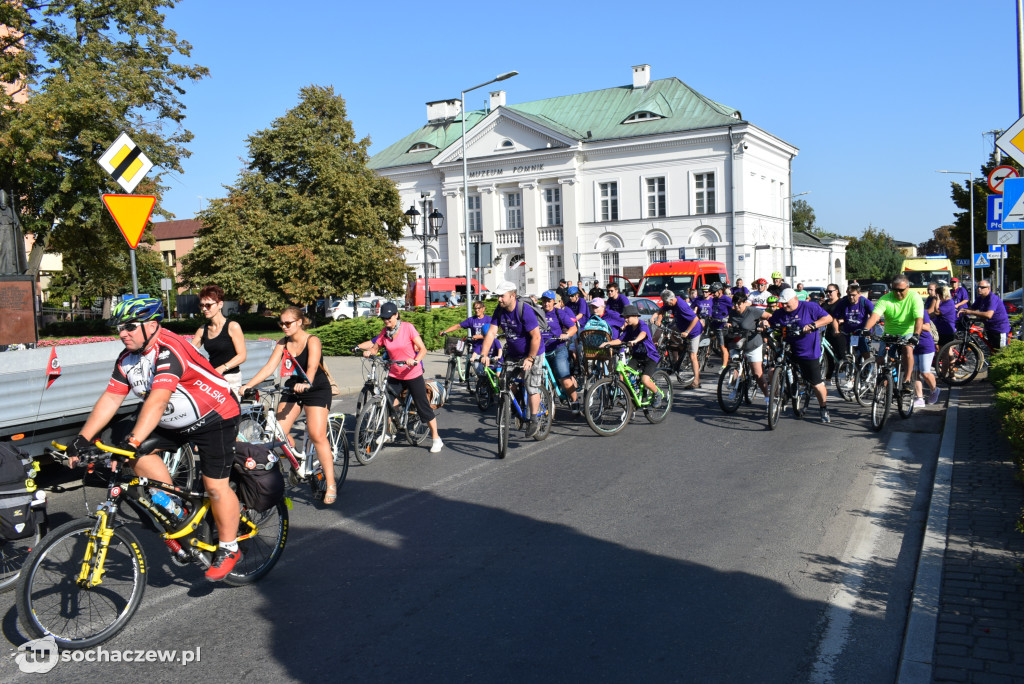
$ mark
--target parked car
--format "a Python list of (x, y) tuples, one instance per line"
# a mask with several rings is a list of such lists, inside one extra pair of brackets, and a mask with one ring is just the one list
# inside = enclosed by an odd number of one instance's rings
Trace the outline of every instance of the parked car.
[(631, 304), (636, 305), (639, 311), (641, 320), (649, 324), (652, 316), (661, 308), (652, 300), (644, 298), (638, 298), (631, 300)]
[(825, 300), (825, 288), (820, 286), (805, 286), (804, 290), (808, 293), (808, 300), (821, 304), (820, 303)]
[(1009, 315), (1014, 316), (1024, 310), (1022, 306), (1022, 289), (1017, 289), (1006, 294), (1002, 299), (1007, 312)]
[(374, 299), (363, 298), (356, 300), (356, 310), (353, 309), (353, 304), (351, 298), (346, 299), (338, 300), (333, 300), (327, 314), (334, 320), (338, 320), (361, 317), (370, 317), (374, 315)]
[(888, 285), (884, 283), (872, 283), (868, 288), (867, 296), (870, 301), (877, 301), (878, 299), (889, 291)]

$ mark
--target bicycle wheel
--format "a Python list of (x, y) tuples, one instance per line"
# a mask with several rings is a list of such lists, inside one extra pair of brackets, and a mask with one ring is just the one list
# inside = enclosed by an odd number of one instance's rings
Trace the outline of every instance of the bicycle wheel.
[(710, 356), (711, 346), (710, 344), (705, 346), (699, 347), (698, 354), (698, 362), (700, 371), (703, 372), (706, 368)]
[(808, 407), (811, 391), (810, 386), (805, 382), (798, 378), (792, 402), (795, 417), (799, 418), (804, 415)]
[(499, 398), (499, 405), (497, 415), (498, 441), (498, 459), (504, 459), (507, 451), (511, 426), (512, 411), (511, 406), (511, 396), (504, 392)]
[(415, 409), (411, 404), (407, 409), (408, 413), (405, 423), (404, 432), (406, 439), (411, 445), (416, 446), (422, 445), (423, 443), (430, 434), (430, 428), (429, 423), (422, 421)]
[(626, 426), (632, 417), (633, 409), (633, 403), (627, 388), (618, 377), (607, 377), (597, 382), (589, 388), (584, 398), (584, 415), (592, 430), (600, 436), (610, 436), (616, 434)]
[[(257, 528), (257, 532), (251, 537), (237, 541), (243, 556), (233, 570), (224, 580), (227, 585), (238, 586), (252, 583), (267, 575), (280, 558), (288, 535), (288, 509), (286, 501), (282, 500), (262, 513), (243, 508), (243, 513)], [(239, 526), (239, 532), (244, 535), (249, 528), (243, 524)]]
[(892, 401), (893, 391), (893, 382), (891, 377), (886, 371), (884, 375), (879, 375), (876, 379), (872, 395), (872, 400), (870, 413), (871, 429), (877, 432), (883, 428), (889, 412)]
[[(662, 408), (656, 409), (649, 405), (643, 408), (645, 416), (650, 423), (655, 424), (662, 422), (668, 415), (672, 407), (673, 391), (672, 383), (669, 374), (659, 370), (654, 373), (651, 379), (664, 396)], [(650, 391), (645, 392), (650, 397)]]
[(554, 400), (551, 390), (546, 386), (542, 386), (540, 392), (540, 407), (537, 419), (539, 421), (538, 426), (538, 430), (533, 439), (537, 441), (542, 441), (548, 436), (552, 428), (555, 411)]
[(853, 359), (847, 356), (840, 360), (837, 366), (834, 376), (834, 380), (836, 388), (841, 397), (846, 401), (852, 401), (855, 397), (855, 389), (857, 368)]
[[(332, 461), (334, 468), (335, 485), (340, 489), (346, 479), (349, 465), (349, 445), (344, 429), (344, 419), (340, 416), (334, 416), (328, 418), (327, 435), (333, 456)], [(317, 472), (320, 467), (320, 461), (314, 442), (307, 438), (304, 448), (310, 459), (313, 472)], [(327, 486), (322, 479), (314, 477), (310, 480), (313, 487), (318, 487), (323, 489), (320, 496), (326, 491)]]
[(768, 426), (770, 430), (774, 430), (778, 423), (786, 399), (785, 374), (783, 369), (780, 367), (775, 369), (769, 388), (768, 421)]
[(383, 436), (386, 430), (386, 416), (387, 412), (382, 399), (377, 399), (367, 403), (357, 418), (354, 433), (355, 449), (354, 454), (358, 462), (366, 466), (378, 454), (384, 442)]
[[(13, 588), (30, 553), (38, 544), (43, 535), (42, 524), (37, 522), (37, 528), (34, 535), (20, 540), (8, 540), (0, 541), (0, 592), (6, 592)], [(35, 515), (34, 509), (30, 514)]]
[(489, 380), (484, 376), (477, 376), (476, 384), (474, 393), (478, 407), (482, 411), (486, 411), (491, 405), (494, 397), (491, 389)]
[(450, 396), (450, 392), (452, 383), (457, 374), (457, 364), (456, 357), (450, 355), (448, 361), (444, 378), (445, 396)]
[(870, 360), (865, 362), (857, 369), (855, 381), (854, 393), (857, 403), (861, 406), (866, 407), (871, 405), (877, 377), (877, 361)]
[(680, 358), (674, 364), (670, 358), (666, 358), (667, 366), (665, 370), (674, 371), (676, 376), (676, 380), (684, 387), (692, 384), (695, 376), (692, 360), (688, 351), (679, 351)]
[(372, 396), (372, 385), (364, 384), (357, 397), (355, 408), (355, 415), (359, 415), (363, 408)]
[[(912, 390), (908, 392), (903, 390), (901, 385), (898, 385), (894, 391), (894, 397), (897, 407), (899, 415), (904, 419), (910, 418), (914, 410), (914, 404), (915, 394)], [(903, 365), (901, 362), (900, 367), (900, 377), (903, 377)]]
[(173, 485), (190, 492), (197, 478), (199, 466), (197, 457), (190, 444), (186, 444), (175, 451), (166, 451), (161, 455), (171, 477)]
[(743, 385), (744, 375), (742, 361), (738, 363), (734, 362), (730, 363), (725, 372), (719, 374), (717, 393), (718, 404), (726, 414), (735, 412), (744, 398), (745, 392)]
[(125, 526), (112, 529), (103, 565), (102, 583), (93, 587), (81, 587), (76, 580), (81, 571), (95, 521), (89, 518), (73, 520), (55, 529), (27, 557), (17, 592), (17, 605), (20, 622), (28, 634), (36, 639), (51, 635), (59, 647), (67, 649), (84, 649), (105, 642), (124, 628), (140, 605), (146, 586), (146, 561), (139, 539)]
[(984, 353), (973, 341), (955, 340), (944, 345), (939, 352), (937, 359), (937, 373), (940, 379), (953, 386), (962, 386), (974, 380), (984, 365)]

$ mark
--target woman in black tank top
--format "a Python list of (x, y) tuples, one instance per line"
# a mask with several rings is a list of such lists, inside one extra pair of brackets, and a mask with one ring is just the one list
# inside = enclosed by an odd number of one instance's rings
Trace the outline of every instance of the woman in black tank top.
[(240, 365), (246, 360), (246, 349), (245, 340), (240, 325), (236, 322), (229, 322), (223, 314), (223, 291), (219, 286), (211, 285), (202, 289), (200, 293), (200, 306), (208, 322), (197, 331), (192, 341), (193, 346), (205, 350), (214, 369), (226, 379), (234, 392), (238, 397), (241, 385)]

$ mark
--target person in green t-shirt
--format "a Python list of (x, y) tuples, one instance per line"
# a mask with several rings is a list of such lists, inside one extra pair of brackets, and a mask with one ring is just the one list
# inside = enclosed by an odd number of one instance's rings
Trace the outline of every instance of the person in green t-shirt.
[(913, 348), (918, 344), (923, 326), (924, 306), (923, 299), (915, 293), (909, 291), (909, 281), (905, 275), (901, 274), (892, 279), (890, 291), (877, 301), (873, 312), (865, 323), (864, 328), (869, 330), (884, 317), (884, 333), (888, 335), (909, 336), (910, 345), (902, 347), (901, 351), (906, 371), (903, 386), (904, 393), (912, 391), (911, 379), (914, 368)]
[(796, 290), (796, 295), (799, 301), (807, 301), (809, 293), (804, 289), (803, 283), (797, 283)]

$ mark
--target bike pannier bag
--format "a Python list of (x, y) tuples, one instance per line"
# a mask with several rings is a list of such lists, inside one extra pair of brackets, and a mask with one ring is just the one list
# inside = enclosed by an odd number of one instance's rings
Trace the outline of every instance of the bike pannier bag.
[(433, 410), (440, 409), (444, 404), (447, 398), (444, 385), (435, 380), (425, 380), (427, 398), (430, 405)]
[(31, 507), (36, 487), (31, 478), (35, 475), (31, 459), (8, 442), (0, 442), (0, 540), (15, 540), (33, 536), (36, 532), (36, 523), (35, 514)]
[(276, 454), (264, 444), (245, 442), (235, 442), (235, 456), (230, 479), (235, 482), (238, 497), (249, 509), (260, 512), (270, 509), (284, 498), (284, 480)]

